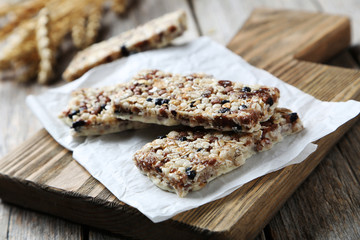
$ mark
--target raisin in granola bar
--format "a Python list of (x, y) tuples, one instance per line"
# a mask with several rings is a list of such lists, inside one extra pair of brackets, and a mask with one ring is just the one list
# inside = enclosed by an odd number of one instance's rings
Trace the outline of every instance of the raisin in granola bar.
[(173, 39), (183, 34), (187, 27), (186, 22), (186, 15), (184, 11), (180, 10), (175, 12), (167, 14), (159, 18), (153, 20), (145, 24), (102, 42), (94, 44), (78, 53), (71, 62), (63, 74), (63, 78), (68, 81), (72, 81), (82, 76), (85, 72), (94, 67), (105, 63), (110, 62), (122, 57), (127, 56), (132, 53), (139, 52), (151, 49), (160, 48), (170, 44)]
[(80, 89), (73, 92), (67, 108), (59, 116), (63, 121), (71, 127), (73, 136), (84, 136), (99, 135), (124, 131), (130, 129), (144, 128), (148, 125), (146, 124), (138, 122), (119, 120), (121, 119), (116, 118), (111, 107), (111, 98), (117, 93), (122, 93), (127, 88), (123, 85), (120, 84), (113, 87), (89, 88)]
[(260, 129), (260, 123), (269, 119), (278, 103), (280, 95), (279, 90), (273, 87), (259, 86), (250, 86), (227, 80), (218, 80), (206, 74), (194, 74), (185, 76), (168, 73), (156, 70), (145, 70), (137, 74), (128, 85), (127, 94), (114, 97), (114, 112), (122, 119), (170, 126), (177, 125), (185, 125), (193, 127), (200, 126), (209, 129), (214, 129), (222, 131), (235, 131), (252, 132)]
[(297, 114), (287, 109), (280, 109), (278, 108), (269, 120), (261, 124), (261, 130), (251, 133), (219, 132), (211, 130), (193, 131), (194, 130), (176, 131), (172, 131), (166, 136), (159, 137), (159, 139), (147, 144), (140, 150), (135, 153), (133, 160), (142, 173), (148, 176), (153, 182), (157, 186), (167, 191), (176, 192), (178, 196), (183, 197), (187, 195), (189, 191), (195, 191), (201, 189), (210, 181), (243, 165), (246, 159), (259, 152), (270, 149), (276, 143), (281, 141), (284, 136), (298, 132), (302, 130), (303, 126)]

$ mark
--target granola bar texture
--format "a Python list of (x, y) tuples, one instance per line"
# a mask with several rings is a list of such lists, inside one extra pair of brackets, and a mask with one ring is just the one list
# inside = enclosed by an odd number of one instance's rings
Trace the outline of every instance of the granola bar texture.
[(218, 80), (208, 75), (199, 73), (188, 75), (178, 75), (155, 70), (143, 70), (136, 75), (128, 85), (128, 89), (125, 95), (121, 94), (114, 97), (114, 112), (121, 119), (169, 126), (180, 125), (184, 125), (194, 127), (201, 126), (207, 129), (212, 129), (223, 131), (254, 132), (260, 129), (260, 123), (268, 120), (273, 114), (274, 110), (277, 106), (280, 93), (277, 88), (257, 85), (258, 86), (251, 86), (227, 80)]
[(131, 121), (125, 121), (120, 119), (115, 116), (111, 107), (111, 98), (116, 94), (114, 93), (120, 94), (126, 90), (126, 86), (119, 84), (114, 86), (95, 88), (84, 88), (72, 92), (70, 100), (67, 107), (59, 116), (65, 123), (71, 127), (71, 132), (73, 136), (85, 136), (100, 135), (124, 131), (130, 129), (137, 129), (145, 127), (149, 125), (143, 123)]
[(183, 10), (179, 10), (168, 14), (153, 20), (145, 24), (104, 41), (92, 45), (76, 54), (76, 55), (71, 62), (63, 74), (63, 78), (68, 81), (73, 81), (81, 76), (90, 69), (101, 64), (107, 63), (128, 55), (146, 50), (160, 48), (169, 45), (173, 39), (183, 34), (183, 33), (187, 28), (186, 19), (186, 15)]
[(304, 128), (297, 114), (287, 109), (277, 108), (273, 116), (268, 121), (261, 123), (261, 130), (251, 133), (220, 132), (216, 131), (202, 130), (197, 131), (189, 129), (178, 131), (172, 131), (168, 135), (160, 137), (152, 142), (147, 144), (140, 150), (136, 152), (133, 158), (135, 164), (143, 174), (147, 175), (155, 185), (164, 190), (174, 192), (180, 197), (184, 197), (191, 191), (196, 191), (202, 189), (210, 181), (243, 165), (247, 159), (258, 152), (265, 151), (271, 148), (275, 144), (281, 141), (287, 135), (299, 132)]

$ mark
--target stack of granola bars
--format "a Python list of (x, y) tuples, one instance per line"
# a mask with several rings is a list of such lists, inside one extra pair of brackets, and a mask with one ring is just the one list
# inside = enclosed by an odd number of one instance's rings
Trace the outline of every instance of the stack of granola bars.
[(154, 140), (135, 153), (133, 160), (141, 172), (145, 174), (159, 187), (165, 190), (175, 192), (181, 197), (187, 196), (188, 192), (201, 189), (209, 182), (219, 176), (243, 165), (246, 159), (259, 152), (267, 150), (286, 136), (301, 131), (303, 127), (298, 115), (290, 110), (282, 108), (277, 108), (280, 93), (277, 88), (265, 86), (252, 86), (228, 80), (218, 80), (205, 74), (178, 75), (155, 70), (145, 70), (140, 72), (129, 82), (108, 87), (80, 89), (74, 92), (66, 110), (59, 116), (70, 125), (74, 136), (81, 136), (98, 135), (119, 132), (130, 129), (144, 128), (156, 124), (171, 126), (178, 126), (179, 130), (171, 132)]

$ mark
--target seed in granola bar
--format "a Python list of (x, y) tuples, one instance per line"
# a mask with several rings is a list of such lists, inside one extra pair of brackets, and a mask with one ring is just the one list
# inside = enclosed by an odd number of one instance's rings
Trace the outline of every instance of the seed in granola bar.
[(190, 170), (193, 168), (189, 167), (187, 169), (186, 167), (185, 173), (186, 171), (186, 175), (187, 175), (189, 179), (193, 180), (194, 179), (196, 175), (196, 171), (194, 170)]
[(231, 102), (228, 100), (223, 100), (222, 99), (221, 104), (225, 104)]
[(241, 105), (239, 108), (239, 110), (243, 110), (249, 108), (245, 105)]
[(163, 99), (162, 102), (162, 104), (168, 104), (170, 100), (171, 99)]
[(198, 147), (197, 152), (201, 152), (199, 151), (203, 150), (203, 148), (199, 148)]
[(78, 121), (77, 121), (72, 124), (72, 129), (73, 127), (75, 131), (79, 131), (82, 126), (86, 125), (86, 122), (84, 120), (80, 120)]
[(158, 136), (158, 139), (163, 139), (167, 137), (166, 135), (161, 135), (163, 136)]
[(274, 103), (273, 99), (274, 98), (270, 97), (266, 100), (266, 104), (269, 104), (271, 107)]
[(295, 122), (298, 118), (298, 116), (296, 112), (292, 113), (290, 115), (290, 121), (291, 123)]
[(230, 109), (230, 108), (223, 108), (219, 110), (219, 113), (224, 113), (231, 110)]
[(162, 173), (162, 171), (160, 167), (155, 167), (155, 170), (160, 173)]
[(245, 92), (251, 92), (251, 88), (246, 86), (242, 88), (242, 91)]
[(212, 93), (213, 92), (209, 90), (205, 90), (202, 94), (201, 96), (204, 97), (208, 98)]
[(187, 137), (183, 136), (184, 137), (180, 137), (179, 140), (182, 141), (186, 141), (187, 139)]
[(154, 99), (150, 98), (147, 98), (146, 101), (148, 102), (150, 102)]
[(163, 99), (162, 98), (158, 98), (156, 99), (155, 100), (155, 105), (162, 105), (163, 101)]
[(190, 107), (194, 107), (195, 105), (194, 106), (195, 101), (193, 101), (190, 103)]
[(219, 85), (223, 86), (225, 88), (229, 86), (232, 86), (232, 82), (228, 80), (220, 80), (218, 81)]
[(121, 52), (122, 56), (129, 56), (130, 54), (130, 53), (124, 44), (122, 47), (121, 45)]
[(68, 115), (69, 118), (72, 119), (74, 115), (78, 114), (80, 111), (78, 110), (72, 110)]

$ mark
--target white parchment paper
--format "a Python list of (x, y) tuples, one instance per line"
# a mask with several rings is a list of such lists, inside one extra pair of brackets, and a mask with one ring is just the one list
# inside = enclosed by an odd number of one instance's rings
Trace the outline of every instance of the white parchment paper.
[[(289, 165), (301, 162), (317, 148), (312, 142), (330, 133), (349, 120), (357, 116), (360, 111), (360, 103), (355, 101), (341, 102), (322, 102), (292, 86), (285, 83), (265, 71), (256, 68), (250, 65), (241, 58), (222, 46), (205, 37), (202, 37), (186, 45), (139, 53), (131, 56), (93, 69), (77, 80), (61, 87), (49, 90), (41, 95), (28, 97), (27, 102), (29, 106), (55, 140), (68, 149), (73, 151), (73, 157), (114, 194), (120, 200), (136, 208), (144, 214), (154, 222), (163, 221), (179, 213), (199, 206), (228, 195), (242, 185), (256, 178)], [(149, 129), (136, 130), (96, 137), (82, 138), (72, 138), (69, 134), (69, 128), (56, 117), (66, 107), (71, 91), (79, 87), (104, 86), (127, 81), (140, 70), (152, 68), (183, 74), (202, 72), (212, 74), (218, 79), (237, 81), (249, 84), (262, 84), (276, 87), (280, 89), (281, 95), (279, 106), (289, 108), (298, 113), (304, 124), (305, 130), (298, 134), (288, 137), (269, 151), (258, 154), (248, 159), (244, 166), (213, 181), (200, 191), (190, 193), (186, 198), (180, 198), (175, 194), (161, 190), (152, 184), (150, 180), (139, 172), (132, 162), (132, 156), (134, 152), (158, 136), (169, 132), (169, 128), (160, 126)]]

